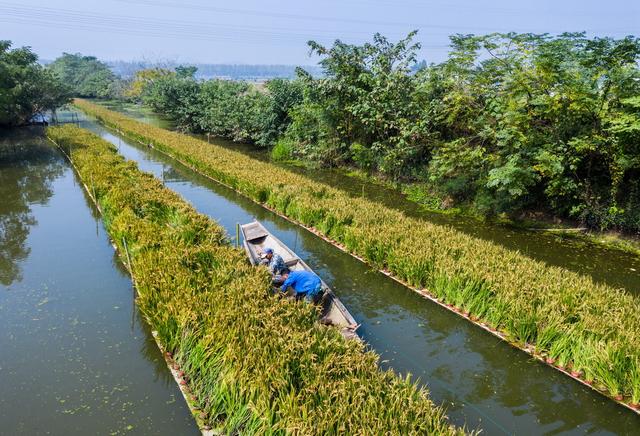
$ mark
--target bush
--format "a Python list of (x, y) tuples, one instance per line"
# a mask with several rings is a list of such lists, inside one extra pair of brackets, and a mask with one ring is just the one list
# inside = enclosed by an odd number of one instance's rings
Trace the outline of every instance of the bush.
[(284, 139), (280, 139), (275, 145), (272, 149), (270, 155), (271, 153), (271, 158), (275, 161), (285, 161), (293, 159), (293, 146), (291, 142)]

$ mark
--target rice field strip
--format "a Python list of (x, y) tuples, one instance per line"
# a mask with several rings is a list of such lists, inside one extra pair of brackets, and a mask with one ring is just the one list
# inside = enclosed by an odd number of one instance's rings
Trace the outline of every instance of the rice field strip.
[[(209, 428), (200, 415), (201, 411), (195, 407), (195, 399), (189, 388), (183, 379), (184, 373), (180, 371), (179, 365), (173, 360), (170, 352), (166, 351), (159, 339), (157, 331), (153, 330), (152, 335), (157, 346), (158, 347), (169, 370), (201, 432), (202, 436), (211, 436), (221, 434), (221, 433)], [(55, 144), (70, 164), (78, 176), (80, 182), (89, 198), (102, 217), (104, 215), (101, 207), (94, 194), (93, 190), (89, 188), (81, 176), (79, 171), (67, 150), (50, 137), (50, 141)], [(134, 273), (128, 253), (125, 260), (122, 252), (110, 237), (109, 241), (120, 259), (120, 262), (129, 274), (137, 296), (138, 295), (135, 283)]]
[[(514, 269), (513, 264), (519, 262), (526, 266), (532, 266), (538, 269), (540, 274), (547, 273), (550, 277), (558, 280), (562, 286), (577, 289), (577, 285), (572, 280), (586, 286), (588, 291), (592, 288), (599, 292), (592, 291), (592, 294), (601, 297), (598, 305), (586, 303), (586, 308), (581, 312), (572, 314), (566, 309), (578, 304), (579, 309), (585, 307), (585, 297), (580, 301), (576, 300), (572, 301), (570, 292), (564, 296), (568, 301), (555, 301), (556, 296), (551, 295), (552, 299), (546, 302), (548, 308), (554, 312), (545, 315), (545, 320), (564, 316), (577, 317), (577, 321), (571, 319), (566, 323), (549, 323), (538, 326), (536, 314), (527, 313), (525, 309), (518, 318), (514, 316), (509, 320), (511, 332), (505, 322), (506, 315), (497, 317), (503, 322), (492, 323), (481, 316), (471, 314), (469, 309), (463, 306), (469, 303), (454, 293), (471, 289), (472, 297), (474, 290), (478, 294), (489, 295), (489, 305), (483, 309), (485, 315), (495, 316), (497, 312), (492, 312), (496, 306), (501, 305), (498, 310), (508, 308), (507, 303), (496, 298), (494, 290), (490, 288), (492, 284), (473, 277), (469, 278), (461, 274), (441, 277), (437, 276), (431, 283), (445, 295), (439, 295), (431, 289), (424, 285), (417, 285), (401, 278), (387, 265), (377, 260), (375, 250), (379, 250), (380, 246), (373, 246), (373, 254), (368, 252), (368, 257), (374, 257), (373, 261), (357, 252), (360, 247), (357, 242), (350, 241), (356, 248), (348, 246), (349, 241), (339, 241), (330, 237), (320, 229), (289, 216), (268, 204), (270, 197), (259, 190), (259, 186), (252, 185), (251, 180), (233, 179), (238, 186), (234, 186), (224, 181), (224, 176), (231, 177), (217, 168), (212, 168), (211, 159), (219, 159), (232, 166), (231, 158), (252, 164), (252, 174), (260, 172), (255, 167), (271, 165), (262, 163), (236, 152), (190, 137), (145, 124), (134, 120), (121, 114), (83, 100), (78, 100), (74, 103), (83, 111), (95, 117), (103, 124), (114, 129), (121, 134), (148, 147), (152, 147), (171, 158), (209, 179), (228, 187), (286, 219), (303, 227), (326, 240), (342, 250), (420, 294), (424, 297), (465, 318), (499, 338), (524, 351), (538, 360), (558, 370), (569, 377), (598, 392), (630, 410), (640, 414), (640, 332), (637, 328), (640, 324), (640, 303), (632, 297), (619, 290), (602, 285), (595, 284), (592, 280), (560, 268), (546, 266), (540, 263), (527, 258), (523, 261), (518, 253), (503, 249), (485, 241), (479, 241), (465, 235), (457, 235), (455, 230), (444, 228), (444, 236), (448, 236), (456, 242), (469, 242), (476, 249), (485, 248), (503, 256), (512, 262), (506, 262), (500, 267)], [(206, 150), (216, 149), (216, 157), (210, 158), (207, 162), (200, 161), (200, 157), (192, 157), (192, 162), (188, 162), (177, 155), (180, 150), (181, 140), (193, 147), (200, 146)], [(530, 299), (542, 299), (541, 305), (547, 295), (537, 296), (534, 289), (524, 287), (520, 289), (508, 289), (507, 295), (511, 294), (511, 298), (517, 298), (517, 291), (524, 291)], [(442, 227), (417, 220), (410, 219), (397, 212), (393, 216), (410, 224), (428, 226), (435, 231), (443, 231)], [(269, 173), (262, 176), (284, 173), (283, 178), (289, 177), (299, 183), (305, 183), (305, 179), (272, 165)], [(309, 181), (307, 185), (312, 185), (312, 193), (325, 193), (329, 190), (333, 194), (340, 191), (322, 184)], [(607, 329), (605, 322), (614, 320), (619, 322), (626, 322), (625, 329)], [(589, 323), (585, 326), (581, 326), (584, 331), (577, 330), (572, 324), (579, 320), (581, 316), (586, 316)], [(210, 165), (211, 172), (219, 174), (219, 178), (198, 168), (197, 164)], [(373, 239), (361, 229), (355, 229), (363, 239), (369, 237), (368, 242), (379, 242), (379, 239)], [(456, 272), (459, 268), (455, 263), (455, 258), (444, 260), (454, 263), (449, 265), (450, 271)], [(367, 207), (367, 201), (353, 198), (354, 202), (358, 201), (361, 206)], [(613, 313), (613, 318), (606, 319), (605, 308)], [(548, 287), (557, 285), (540, 283), (543, 291)], [(387, 239), (400, 238), (401, 235), (387, 235)], [(375, 205), (377, 209), (388, 213), (383, 206)], [(375, 225), (369, 230), (382, 232)], [(453, 257), (461, 257), (463, 254), (453, 252)], [(172, 139), (176, 143), (167, 143), (166, 137)], [(636, 318), (639, 322), (634, 324), (628, 320)], [(443, 247), (447, 255), (451, 247)], [(582, 359), (579, 368), (577, 359)], [(536, 279), (535, 274), (531, 273), (531, 278)], [(562, 330), (561, 327), (566, 328), (568, 323), (568, 330)], [(621, 304), (613, 305), (614, 300)], [(457, 288), (451, 293), (452, 286)], [(427, 271), (433, 273), (427, 265)], [(597, 333), (596, 329), (605, 330)], [(338, 236), (345, 237), (344, 232)], [(330, 211), (335, 214), (341, 211)], [(600, 303), (605, 307), (597, 307)], [(483, 252), (479, 249), (476, 254)], [(467, 261), (474, 260), (467, 257)], [(522, 317), (524, 321), (517, 321)], [(480, 264), (471, 266), (484, 266)], [(164, 142), (159, 138), (165, 138)], [(423, 253), (425, 257), (429, 253)], [(519, 278), (514, 276), (515, 281)], [(613, 300), (608, 303), (607, 299)], [(345, 198), (347, 194), (342, 193)]]
[[(163, 213), (157, 228), (146, 236), (153, 243), (148, 246), (130, 239), (142, 261), (132, 263), (133, 267), (142, 264), (142, 273), (135, 284), (141, 311), (151, 326), (164, 315), (160, 310), (150, 310), (149, 303), (160, 304), (161, 300), (150, 298), (154, 274), (178, 274), (174, 260), (189, 262), (189, 287), (179, 290), (205, 297), (206, 304), (200, 307), (211, 310), (213, 300), (226, 310), (206, 314), (184, 313), (198, 304), (197, 300), (182, 304), (183, 311), (174, 308), (177, 319), (170, 318), (176, 333), (164, 328), (154, 330), (154, 337), (200, 428), (206, 435), (219, 433), (320, 434), (385, 432), (415, 434), (464, 434), (464, 430), (448, 425), (444, 410), (431, 402), (425, 389), (418, 387), (407, 378), (399, 378), (391, 370), (381, 371), (378, 366), (378, 356), (358, 342), (345, 340), (337, 329), (317, 324), (317, 310), (308, 304), (283, 300), (271, 295), (269, 278), (266, 270), (250, 267), (242, 250), (232, 247), (223, 228), (209, 218), (196, 212), (192, 207), (150, 174), (144, 173), (117, 153), (115, 146), (83, 129), (68, 125), (47, 129), (48, 136), (62, 150), (81, 180), (83, 186), (100, 211), (112, 243), (126, 268), (125, 255), (114, 234), (128, 229), (139, 235), (145, 235), (146, 218), (154, 221), (161, 208)], [(205, 329), (201, 338), (209, 347), (194, 341), (193, 316), (200, 316), (205, 326), (210, 317), (234, 324), (242, 324), (244, 318), (256, 317), (243, 307), (233, 307), (238, 302), (260, 308), (256, 319), (262, 327), (244, 330), (245, 335), (230, 336), (221, 325)], [(214, 298), (215, 289), (190, 284), (211, 275), (222, 279), (230, 289), (221, 290), (235, 299), (231, 303)], [(176, 250), (165, 265), (157, 266), (171, 251), (162, 252), (164, 237), (186, 237), (182, 233), (189, 233), (189, 241), (201, 241), (185, 244), (171, 239), (169, 249)], [(233, 357), (228, 375), (224, 373), (224, 358), (217, 354), (226, 345)], [(265, 371), (264, 358), (286, 363), (280, 371)], [(156, 289), (178, 303), (187, 298), (174, 289), (161, 289)], [(94, 167), (101, 171), (102, 184), (89, 187), (86, 183), (87, 175), (93, 181)], [(144, 219), (127, 222), (134, 212), (127, 208), (137, 204)], [(210, 262), (209, 269), (191, 263), (203, 257)], [(264, 344), (254, 343), (249, 349), (242, 340), (263, 339)], [(264, 290), (265, 300), (246, 299)], [(244, 373), (252, 364), (259, 367), (259, 372)], [(255, 379), (261, 382), (272, 381), (270, 386), (250, 384)], [(120, 212), (109, 202), (123, 201)], [(229, 343), (215, 342), (216, 335), (229, 339)], [(214, 367), (205, 366), (206, 356), (212, 357)], [(195, 250), (199, 257), (191, 258), (184, 250)], [(231, 388), (242, 381), (248, 383), (236, 391)], [(173, 212), (163, 209), (160, 204), (173, 205)], [(290, 349), (275, 351), (283, 343)], [(221, 253), (218, 259), (207, 247)], [(146, 198), (153, 201), (135, 203)], [(78, 157), (83, 164), (75, 165)], [(167, 212), (170, 222), (164, 222)], [(234, 283), (236, 275), (243, 277)], [(132, 195), (140, 198), (126, 200)], [(124, 185), (125, 192), (117, 191)]]
[[(339, 242), (329, 238), (324, 235), (315, 228), (307, 226), (303, 223), (292, 219), (272, 208), (264, 204), (260, 203), (261, 206), (283, 218), (301, 227), (347, 254), (351, 256), (400, 284), (419, 294), (422, 297), (463, 318), (501, 340), (505, 341), (511, 346), (525, 352), (534, 358), (539, 362), (560, 372), (583, 385), (634, 412), (640, 415), (640, 408), (634, 407), (626, 402), (617, 400), (584, 379), (574, 374), (566, 368), (563, 368), (548, 361), (543, 354), (537, 352), (534, 346), (523, 346), (511, 340), (503, 333), (493, 328), (488, 324), (476, 319), (468, 313), (451, 304), (447, 304), (444, 300), (440, 299), (426, 289), (422, 289), (414, 287), (406, 282), (395, 276), (389, 271), (385, 269), (377, 269), (369, 261), (350, 251), (343, 245)], [(216, 180), (209, 177), (196, 170), (200, 174), (218, 183)], [(236, 192), (243, 194), (239, 191), (234, 189), (227, 185), (223, 184), (226, 187), (232, 189)], [(170, 157), (171, 156), (161, 151), (160, 152)], [(185, 163), (180, 161), (180, 163), (188, 167)]]
[(173, 358), (172, 353), (166, 350), (162, 344), (158, 336), (158, 332), (154, 330), (152, 333), (154, 340), (159, 349), (168, 368), (183, 397), (203, 436), (209, 436), (222, 435), (224, 432), (212, 428), (205, 422), (201, 410), (195, 406), (197, 399), (191, 391), (185, 378), (185, 373), (181, 369), (179, 365)]

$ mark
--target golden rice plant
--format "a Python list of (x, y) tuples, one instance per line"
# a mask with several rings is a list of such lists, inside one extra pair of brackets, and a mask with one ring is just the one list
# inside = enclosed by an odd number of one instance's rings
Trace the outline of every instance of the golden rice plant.
[[(537, 261), (488, 241), (472, 237), (449, 227), (406, 216), (400, 212), (359, 197), (352, 197), (341, 191), (269, 163), (256, 160), (237, 152), (195, 138), (142, 123), (84, 100), (76, 100), (76, 106), (106, 124), (143, 143), (149, 144), (216, 180), (225, 184), (293, 219), (315, 228), (378, 268), (387, 270), (411, 286), (425, 288), (446, 302), (467, 311), (521, 345), (533, 345), (541, 355), (556, 354), (570, 367), (574, 356), (581, 371), (593, 376), (597, 386), (618, 386), (628, 400), (637, 390), (637, 363), (640, 358), (640, 302), (623, 290), (596, 283), (591, 278)], [(597, 365), (604, 359), (620, 359), (626, 349), (632, 356), (631, 370), (625, 372), (617, 369), (625, 366), (620, 362), (608, 361), (611, 371)], [(604, 355), (596, 343), (602, 343), (609, 352)]]
[(126, 241), (138, 295), (137, 303), (145, 318), (185, 373), (198, 415), (218, 431), (228, 434), (463, 434), (462, 430), (449, 426), (442, 409), (430, 402), (426, 391), (388, 371), (378, 370), (378, 356), (356, 341), (346, 341), (337, 329), (318, 324), (316, 308), (307, 304), (280, 299), (271, 294), (268, 273), (249, 264), (244, 253), (229, 244), (222, 227), (204, 215), (199, 214), (176, 194), (150, 175), (139, 171), (135, 164), (125, 161), (111, 144), (83, 129), (70, 125), (48, 129), (48, 136), (68, 152), (81, 178), (100, 204), (108, 232), (122, 254)]

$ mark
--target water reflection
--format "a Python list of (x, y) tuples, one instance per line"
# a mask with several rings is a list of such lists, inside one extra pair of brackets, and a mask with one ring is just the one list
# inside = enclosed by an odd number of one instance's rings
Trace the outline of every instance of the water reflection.
[[(40, 129), (16, 129), (9, 132), (0, 130), (0, 200), (0, 270), (0, 284), (7, 286), (22, 279), (20, 262), (28, 257), (30, 250), (25, 243), (31, 227), (38, 224), (31, 211), (32, 204), (46, 204), (52, 194), (51, 182), (61, 174), (64, 168), (59, 156), (51, 148), (47, 146)], [(23, 169), (28, 166), (29, 172)]]
[(38, 130), (18, 130), (0, 139), (0, 266), (0, 434), (198, 434), (198, 430), (176, 385), (173, 381), (145, 323), (135, 307), (131, 282), (114, 253), (100, 220), (61, 154), (41, 137)]

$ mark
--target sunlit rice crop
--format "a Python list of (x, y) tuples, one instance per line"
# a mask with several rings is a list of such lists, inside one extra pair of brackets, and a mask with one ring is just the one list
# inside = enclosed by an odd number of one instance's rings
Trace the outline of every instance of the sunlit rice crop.
[(151, 126), (83, 100), (77, 100), (75, 105), (104, 123), (145, 144), (150, 144), (196, 169), (293, 219), (315, 228), (379, 269), (386, 269), (399, 279), (416, 288), (427, 288), (434, 296), (465, 311), (503, 333), (517, 345), (534, 347), (536, 351), (570, 370), (575, 365), (575, 373), (586, 374), (600, 390), (607, 390), (611, 396), (624, 395), (626, 401), (638, 401), (638, 364), (640, 357), (640, 302), (622, 290), (596, 283), (592, 279), (561, 268), (550, 266), (490, 242), (472, 237), (449, 227), (407, 217), (400, 212), (362, 198), (352, 197), (343, 192), (282, 168), (188, 136)]
[(280, 299), (271, 295), (268, 273), (249, 264), (243, 251), (230, 247), (222, 227), (207, 217), (199, 214), (176, 194), (150, 175), (139, 171), (136, 165), (125, 161), (111, 144), (83, 129), (69, 125), (47, 129), (48, 136), (69, 154), (81, 177), (100, 205), (108, 232), (122, 254), (125, 241), (130, 254), (140, 310), (185, 374), (184, 382), (195, 396), (194, 405), (210, 425), (227, 434), (462, 434), (461, 430), (449, 426), (442, 409), (433, 405), (424, 390), (390, 372), (378, 370), (378, 355), (365, 350), (361, 342), (344, 340), (337, 329), (318, 324), (316, 309), (308, 304)]

